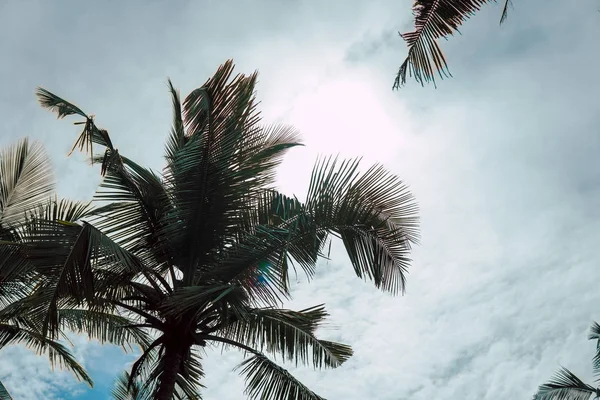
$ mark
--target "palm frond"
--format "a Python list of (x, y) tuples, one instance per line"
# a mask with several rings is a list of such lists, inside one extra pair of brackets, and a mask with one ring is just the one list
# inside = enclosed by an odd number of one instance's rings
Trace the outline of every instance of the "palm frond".
[(38, 100), (43, 107), (53, 112), (57, 113), (58, 118), (60, 119), (70, 115), (79, 115), (87, 119), (88, 115), (84, 113), (81, 109), (69, 102), (57, 96), (45, 89), (41, 88), (37, 88), (36, 93)]
[(74, 305), (84, 301), (93, 303), (99, 290), (111, 282), (104, 280), (100, 286), (96, 283), (94, 268), (103, 267), (105, 272), (143, 274), (146, 270), (136, 257), (121, 247), (93, 226), (87, 223), (77, 224), (64, 221), (55, 221), (36, 219), (28, 223), (28, 234), (19, 245), (20, 256), (27, 260), (28, 267), (40, 275), (41, 282), (32, 293), (25, 298), (12, 304), (7, 308), (18, 314), (22, 309), (44, 322), (43, 332), (53, 338), (57, 335), (60, 328), (58, 310), (65, 305), (65, 300)]
[(50, 161), (41, 144), (36, 142), (31, 143), (25, 138), (14, 144), (3, 149), (0, 153), (0, 222), (3, 226), (12, 225), (24, 219), (26, 212), (46, 199), (54, 189), (54, 181)]
[(126, 371), (120, 374), (119, 374), (114, 383), (111, 393), (114, 400), (153, 400), (153, 388), (149, 388), (152, 390), (145, 390), (143, 382), (141, 379), (134, 379), (130, 385), (130, 373)]
[(211, 305), (227, 300), (234, 296), (236, 297), (236, 303), (243, 302), (244, 293), (240, 288), (233, 285), (225, 284), (216, 284), (203, 286), (197, 285), (184, 287), (175, 291), (161, 306), (161, 310), (166, 317), (176, 317), (182, 315), (193, 316), (199, 314)]
[(67, 309), (63, 308), (58, 310), (59, 325), (75, 333), (82, 333), (87, 334), (90, 338), (99, 340), (102, 343), (108, 343), (120, 346), (125, 350), (132, 350), (132, 344), (137, 344), (143, 348), (147, 348), (151, 342), (150, 336), (142, 329), (132, 325), (132, 321), (125, 317), (109, 313), (86, 309)]
[(99, 144), (114, 152), (114, 148), (107, 130), (97, 128), (94, 122), (93, 116), (89, 116), (76, 106), (69, 102), (42, 88), (37, 88), (36, 94), (41, 105), (45, 108), (56, 113), (58, 118), (60, 119), (70, 115), (78, 115), (85, 118), (85, 122), (76, 122), (75, 125), (84, 125), (84, 128), (72, 148), (70, 154), (77, 148), (88, 153), (94, 161), (93, 143)]
[(184, 124), (182, 116), (182, 107), (179, 93), (173, 85), (169, 78), (168, 83), (173, 105), (173, 122), (171, 131), (166, 146), (166, 156), (167, 160), (172, 160), (181, 149), (182, 149), (186, 142)]
[(376, 286), (393, 293), (402, 292), (405, 287), (405, 275), (410, 262), (411, 244), (418, 243), (419, 237), (417, 212), (418, 208), (411, 193), (399, 178), (389, 173), (381, 165), (374, 165), (361, 176), (358, 172), (359, 160), (349, 160), (342, 162), (338, 169), (335, 159), (328, 158), (317, 163), (313, 172), (306, 203), (306, 208), (321, 228), (337, 234), (341, 237), (357, 275), (373, 280)]
[(263, 355), (258, 354), (241, 363), (236, 369), (241, 370), (240, 373), (245, 376), (246, 388), (246, 393), (250, 399), (271, 400), (287, 399), (304, 400), (326, 400), (310, 390), (287, 371), (270, 360)]
[(13, 399), (4, 385), (0, 380), (0, 400), (13, 400)]
[(58, 365), (63, 368), (69, 369), (75, 375), (78, 380), (84, 381), (93, 387), (93, 382), (85, 370), (76, 360), (69, 350), (63, 345), (56, 341), (48, 339), (41, 334), (31, 330), (25, 329), (15, 325), (0, 323), (0, 348), (13, 344), (21, 343), (39, 354), (47, 353), (52, 366)]
[[(427, 82), (435, 83), (435, 75), (438, 74), (441, 79), (451, 76), (445, 57), (438, 43), (438, 39), (453, 35), (463, 23), (477, 12), (486, 4), (497, 0), (416, 0), (413, 5), (414, 23), (415, 30), (400, 35), (406, 43), (409, 49), (407, 58), (400, 67), (394, 82), (393, 88), (397, 89), (405, 84), (407, 79), (407, 74), (411, 75), (422, 85)], [(506, 1), (500, 22), (505, 21), (510, 0)]]
[(511, 7), (512, 9), (513, 5), (512, 0), (505, 0), (502, 13), (501, 15), (500, 24), (504, 23), (506, 20), (508, 16), (508, 8)]
[(316, 368), (330, 367), (335, 368), (341, 365), (352, 356), (352, 349), (346, 345), (318, 339), (315, 335), (315, 331), (327, 315), (325, 308), (322, 305), (299, 311), (280, 309), (256, 309), (250, 310), (244, 314), (244, 318), (226, 326), (221, 332), (226, 338), (248, 345), (259, 350), (283, 355), (283, 360), (287, 359), (305, 364), (311, 363)]
[(54, 198), (47, 199), (44, 203), (39, 204), (38, 207), (32, 209), (27, 212), (27, 217), (30, 219), (46, 219), (54, 221), (58, 221), (77, 222), (86, 217), (92, 215), (93, 209), (90, 202), (75, 201), (63, 198), (59, 199), (55, 195)]
[(163, 227), (167, 222), (167, 215), (172, 212), (171, 200), (166, 192), (160, 177), (150, 170), (142, 167), (126, 157), (121, 157), (121, 163), (108, 170), (95, 196), (95, 200), (111, 202), (105, 206), (97, 208), (94, 213), (101, 217), (94, 220), (96, 226), (115, 241), (125, 248), (141, 257), (150, 264), (160, 264), (171, 260), (169, 238), (162, 234)]
[(600, 393), (596, 389), (586, 384), (582, 381), (574, 374), (566, 368), (561, 368), (549, 382), (540, 386), (533, 400), (588, 400), (594, 393), (597, 397)]
[(589, 340), (597, 340), (596, 348), (596, 352), (593, 359), (593, 370), (596, 377), (600, 380), (600, 324), (594, 322), (591, 327), (588, 337)]

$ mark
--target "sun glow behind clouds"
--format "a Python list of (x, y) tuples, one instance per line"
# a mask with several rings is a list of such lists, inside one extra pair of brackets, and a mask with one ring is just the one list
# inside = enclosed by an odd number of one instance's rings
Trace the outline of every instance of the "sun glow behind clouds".
[[(302, 197), (307, 189), (311, 171), (316, 159), (321, 156), (338, 155), (342, 158), (362, 157), (361, 171), (376, 163), (381, 163), (389, 168), (399, 152), (412, 146), (414, 142), (412, 135), (408, 112), (399, 101), (395, 102), (393, 115), (390, 105), (384, 102), (386, 96), (381, 96), (381, 89), (375, 82), (371, 82), (367, 79), (371, 74), (362, 74), (357, 71), (346, 71), (342, 76), (305, 91), (294, 99), (288, 112), (279, 118), (283, 123), (290, 124), (297, 128), (306, 146), (289, 152), (279, 172), (279, 185), (285, 192), (292, 192)], [(264, 104), (268, 111), (270, 104)]]

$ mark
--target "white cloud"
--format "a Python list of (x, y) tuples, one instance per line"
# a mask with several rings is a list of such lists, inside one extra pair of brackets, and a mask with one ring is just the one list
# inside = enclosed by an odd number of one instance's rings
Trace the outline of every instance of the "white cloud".
[[(330, 399), (468, 399), (526, 398), (562, 364), (589, 379), (593, 343), (585, 341), (587, 327), (598, 316), (598, 230), (600, 190), (598, 120), (600, 83), (592, 78), (599, 60), (595, 39), (600, 35), (597, 6), (590, 0), (573, 7), (559, 0), (517, 3), (506, 25), (498, 29), (499, 7), (489, 7), (462, 28), (464, 35), (444, 43), (455, 78), (441, 82), (438, 91), (413, 84), (397, 93), (390, 90), (395, 70), (405, 53), (394, 32), (405, 28), (411, 14), (402, 1), (351, 2), (339, 0), (320, 7), (313, 2), (239, 2), (236, 14), (217, 3), (190, 2), (181, 8), (168, 8), (160, 2), (142, 10), (134, 4), (67, 7), (52, 11), (46, 3), (5, 3), (0, 13), (3, 38), (16, 31), (15, 40), (0, 42), (0, 52), (12, 61), (1, 66), (3, 133), (0, 144), (27, 133), (42, 139), (53, 153), (61, 181), (62, 194), (88, 198), (97, 182), (97, 170), (82, 171), (81, 163), (63, 158), (76, 133), (70, 124), (56, 121), (33, 103), (32, 89), (40, 84), (79, 103), (84, 109), (97, 114), (99, 123), (109, 129), (121, 150), (142, 163), (158, 169), (171, 113), (165, 83), (167, 74), (185, 93), (202, 83), (222, 60), (235, 56), (241, 71), (261, 70), (259, 92), (266, 120), (295, 124), (303, 133), (308, 147), (294, 150), (280, 172), (283, 189), (302, 193), (308, 181), (310, 168), (317, 153), (365, 157), (365, 165), (379, 160), (409, 183), (421, 205), (423, 244), (416, 249), (405, 298), (393, 298), (356, 279), (339, 247), (334, 261), (320, 266), (317, 277), (309, 284), (301, 280), (295, 288), (294, 308), (326, 302), (337, 330), (325, 329), (322, 335), (354, 345), (356, 356), (340, 369), (322, 372), (299, 368), (293, 372), (317, 392)], [(41, 361), (6, 348), (0, 357), (18, 360), (17, 369), (2, 360), (0, 377), (14, 388), (26, 380), (32, 392), (48, 394), (51, 382), (68, 384), (68, 378), (43, 372)], [(241, 399), (242, 381), (230, 371), (240, 356), (210, 351), (206, 360), (206, 398)], [(110, 359), (106, 368), (121, 369), (124, 359)], [(543, 7), (545, 17), (531, 18), (536, 7)], [(26, 15), (34, 28), (22, 23)]]

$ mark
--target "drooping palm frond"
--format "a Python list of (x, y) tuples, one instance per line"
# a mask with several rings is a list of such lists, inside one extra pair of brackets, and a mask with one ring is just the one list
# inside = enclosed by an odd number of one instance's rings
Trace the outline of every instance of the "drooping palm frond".
[(588, 337), (589, 340), (597, 340), (596, 348), (596, 352), (593, 359), (593, 371), (595, 376), (600, 380), (600, 326), (597, 322), (593, 322)]
[[(448, 67), (445, 57), (437, 40), (453, 35), (463, 23), (477, 12), (487, 3), (496, 2), (496, 0), (416, 0), (413, 5), (413, 11), (415, 22), (415, 30), (400, 35), (406, 43), (409, 49), (407, 58), (400, 67), (394, 82), (393, 88), (398, 89), (406, 83), (407, 75), (413, 76), (422, 86), (427, 82), (435, 83), (436, 73), (441, 79), (451, 76)], [(508, 7), (512, 5), (512, 0), (504, 0), (504, 5), (500, 22), (505, 22), (508, 12)]]
[(537, 393), (534, 396), (534, 400), (589, 400), (592, 395), (600, 396), (600, 391), (591, 386), (586, 384), (570, 371), (565, 368), (561, 368), (556, 374), (549, 382), (540, 386)]
[(119, 374), (113, 386), (111, 393), (115, 400), (153, 400), (153, 390), (145, 390), (144, 385), (141, 379), (135, 379), (130, 384), (130, 374), (126, 371), (121, 374)]
[(66, 116), (73, 115), (78, 115), (83, 117), (87, 119), (88, 115), (79, 108), (71, 103), (65, 100), (42, 88), (38, 88), (36, 91), (36, 95), (41, 105), (51, 111), (56, 113), (58, 118), (61, 119)]
[(36, 142), (31, 143), (26, 137), (15, 144), (2, 149), (0, 153), (0, 225), (9, 226), (25, 218), (25, 213), (49, 197), (54, 189), (54, 180), (49, 159), (41, 144)]
[(0, 380), (0, 400), (13, 400), (13, 399), (4, 385)]
[(316, 164), (307, 197), (306, 207), (320, 226), (340, 235), (357, 275), (373, 280), (376, 286), (393, 293), (403, 292), (405, 287), (405, 275), (410, 262), (411, 245), (419, 242), (418, 208), (412, 195), (401, 180), (378, 165), (372, 166), (362, 175), (358, 173), (359, 160), (344, 161), (338, 169), (335, 158)]
[(47, 354), (51, 364), (53, 367), (57, 365), (62, 368), (68, 369), (75, 375), (78, 380), (84, 381), (93, 387), (93, 382), (85, 370), (76, 360), (68, 349), (63, 345), (56, 341), (47, 339), (45, 336), (33, 330), (25, 329), (15, 325), (0, 323), (0, 348), (13, 344), (21, 343), (39, 354)]
[(325, 400), (324, 398), (316, 394), (295, 378), (287, 371), (271, 361), (263, 355), (257, 354), (241, 363), (237, 368), (241, 370), (240, 373), (245, 376), (246, 388), (246, 393), (250, 399), (273, 400), (285, 399), (306, 400)]
[(296, 363), (311, 364), (316, 368), (331, 367), (336, 368), (352, 357), (352, 349), (346, 345), (318, 339), (315, 335), (315, 331), (327, 315), (322, 305), (299, 311), (294, 311), (282, 309), (256, 309), (250, 310), (244, 314), (244, 318), (236, 321), (225, 327), (221, 333), (224, 337), (250, 346), (259, 350), (282, 355), (284, 361), (287, 359)]
[(58, 118), (60, 119), (70, 115), (78, 115), (84, 117), (85, 121), (74, 123), (77, 125), (84, 125), (82, 132), (71, 150), (71, 154), (76, 148), (88, 152), (94, 162), (93, 151), (93, 143), (99, 144), (109, 149), (113, 149), (112, 143), (107, 131), (97, 127), (94, 122), (93, 116), (88, 115), (78, 107), (71, 103), (42, 88), (36, 89), (36, 95), (41, 106), (51, 111), (56, 113)]
[(98, 286), (92, 269), (101, 267), (109, 271), (125, 273), (129, 271), (136, 273), (144, 272), (143, 267), (136, 258), (90, 224), (86, 223), (79, 224), (70, 222), (36, 219), (29, 222), (27, 235), (23, 235), (19, 243), (12, 244), (18, 246), (21, 258), (26, 260), (26, 266), (37, 274), (40, 284), (27, 296), (7, 307), (4, 312), (15, 316), (24, 310), (44, 323), (42, 333), (55, 339), (60, 328), (58, 311), (62, 308), (87, 302), (94, 302), (97, 290), (101, 290), (103, 286)]
[(137, 345), (143, 348), (147, 348), (151, 342), (150, 336), (142, 329), (133, 325), (131, 320), (122, 316), (109, 313), (86, 309), (69, 309), (63, 308), (58, 310), (58, 323), (63, 329), (67, 329), (75, 333), (86, 334), (92, 339), (97, 339), (101, 344), (108, 343), (120, 346), (125, 350), (132, 350), (132, 345)]

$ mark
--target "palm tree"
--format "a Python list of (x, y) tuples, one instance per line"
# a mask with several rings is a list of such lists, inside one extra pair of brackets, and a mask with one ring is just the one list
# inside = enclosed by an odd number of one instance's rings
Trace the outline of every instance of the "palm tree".
[[(415, 20), (415, 30), (400, 35), (405, 41), (409, 49), (407, 57), (400, 67), (394, 82), (393, 89), (398, 89), (406, 83), (407, 75), (414, 76), (415, 80), (422, 85), (427, 82), (432, 82), (435, 86), (435, 74), (442, 78), (451, 76), (445, 57), (438, 43), (438, 39), (450, 36), (457, 32), (460, 25), (477, 12), (487, 3), (496, 2), (496, 0), (415, 0), (413, 7), (413, 12)], [(506, 19), (509, 6), (512, 6), (512, 0), (503, 0), (504, 4), (500, 21), (501, 25)]]
[[(30, 143), (26, 137), (14, 145), (4, 148), (0, 153), (0, 240), (4, 241), (13, 239), (10, 227), (24, 221), (26, 213), (47, 199), (54, 188), (51, 165), (43, 147), (38, 143)], [(34, 322), (25, 315), (6, 316), (6, 306), (27, 293), (23, 279), (27, 276), (21, 268), (22, 264), (14, 263), (13, 249), (4, 247), (0, 259), (0, 348), (14, 343), (23, 343), (40, 353), (48, 353), (50, 360), (60, 362), (73, 371), (77, 377), (91, 384), (91, 380), (66, 347), (55, 341), (45, 339)], [(12, 398), (4, 385), (0, 381), (0, 399), (8, 399)]]
[[(34, 263), (24, 258), (15, 244), (26, 236), (22, 230), (30, 227), (35, 215), (48, 220), (75, 221), (90, 210), (89, 204), (53, 198), (54, 182), (50, 162), (42, 146), (38, 142), (30, 143), (26, 137), (14, 145), (4, 148), (0, 153), (0, 242), (2, 246), (0, 250), (0, 348), (17, 343), (23, 344), (39, 353), (47, 354), (52, 365), (61, 365), (71, 370), (78, 379), (92, 385), (92, 380), (66, 347), (58, 341), (44, 336), (42, 324), (28, 308), (20, 307), (42, 285), (50, 283), (48, 279), (49, 272), (34, 268)], [(128, 348), (128, 343), (139, 341), (147, 343), (146, 335), (138, 329), (128, 330), (118, 330), (117, 324), (126, 325), (129, 321), (89, 310), (83, 310), (61, 307), (56, 312), (58, 317), (57, 332), (62, 339), (68, 339), (65, 332), (70, 331), (87, 334), (102, 341), (120, 344)], [(0, 399), (12, 399), (6, 387), (0, 382)], [(133, 331), (133, 336), (129, 335), (129, 331)]]
[[(600, 398), (600, 388), (591, 386), (585, 383), (569, 370), (565, 368), (561, 368), (549, 382), (544, 384), (539, 387), (538, 392), (534, 395), (533, 400), (588, 400), (593, 396), (594, 399)], [(595, 375), (600, 375), (600, 325), (594, 322), (590, 330), (589, 339), (598, 341), (596, 354), (593, 360), (593, 370)]]
[[(356, 273), (389, 293), (403, 292), (411, 247), (418, 239), (418, 221), (413, 197), (398, 178), (376, 164), (360, 175), (357, 160), (322, 159), (315, 165), (305, 202), (279, 193), (274, 187), (275, 170), (287, 150), (300, 144), (296, 131), (286, 126), (261, 127), (254, 94), (257, 74), (233, 76), (233, 63), (227, 60), (203, 86), (190, 93), (183, 101), (169, 80), (169, 87), (174, 109), (172, 128), (166, 144), (166, 166), (160, 174), (143, 167), (118, 152), (107, 131), (97, 127), (93, 118), (74, 105), (42, 88), (37, 93), (41, 105), (56, 112), (59, 118), (74, 114), (83, 118), (83, 131), (73, 147), (89, 152), (93, 163), (100, 163), (103, 181), (94, 199), (105, 203), (89, 214), (87, 220), (75, 223), (38, 218), (27, 234), (31, 249), (43, 248), (51, 259), (68, 259), (70, 278), (60, 281), (60, 297), (95, 310), (137, 320), (133, 326), (148, 330), (154, 340), (128, 371), (126, 391), (121, 380), (120, 393), (124, 398), (197, 399), (201, 387), (203, 350), (208, 346), (239, 349), (249, 357), (237, 368), (246, 380), (246, 392), (252, 399), (322, 399), (266, 355), (279, 354), (284, 361), (336, 368), (353, 354), (349, 346), (317, 338), (316, 331), (328, 315), (322, 305), (298, 311), (279, 309), (282, 300), (290, 297), (288, 273), (298, 265), (309, 277), (313, 276), (318, 258), (323, 256), (332, 235), (341, 238)], [(45, 332), (52, 332), (56, 324), (56, 298), (42, 293), (26, 303), (44, 324)], [(92, 151), (96, 145), (103, 147), (99, 155)], [(34, 304), (44, 304), (37, 313)]]

